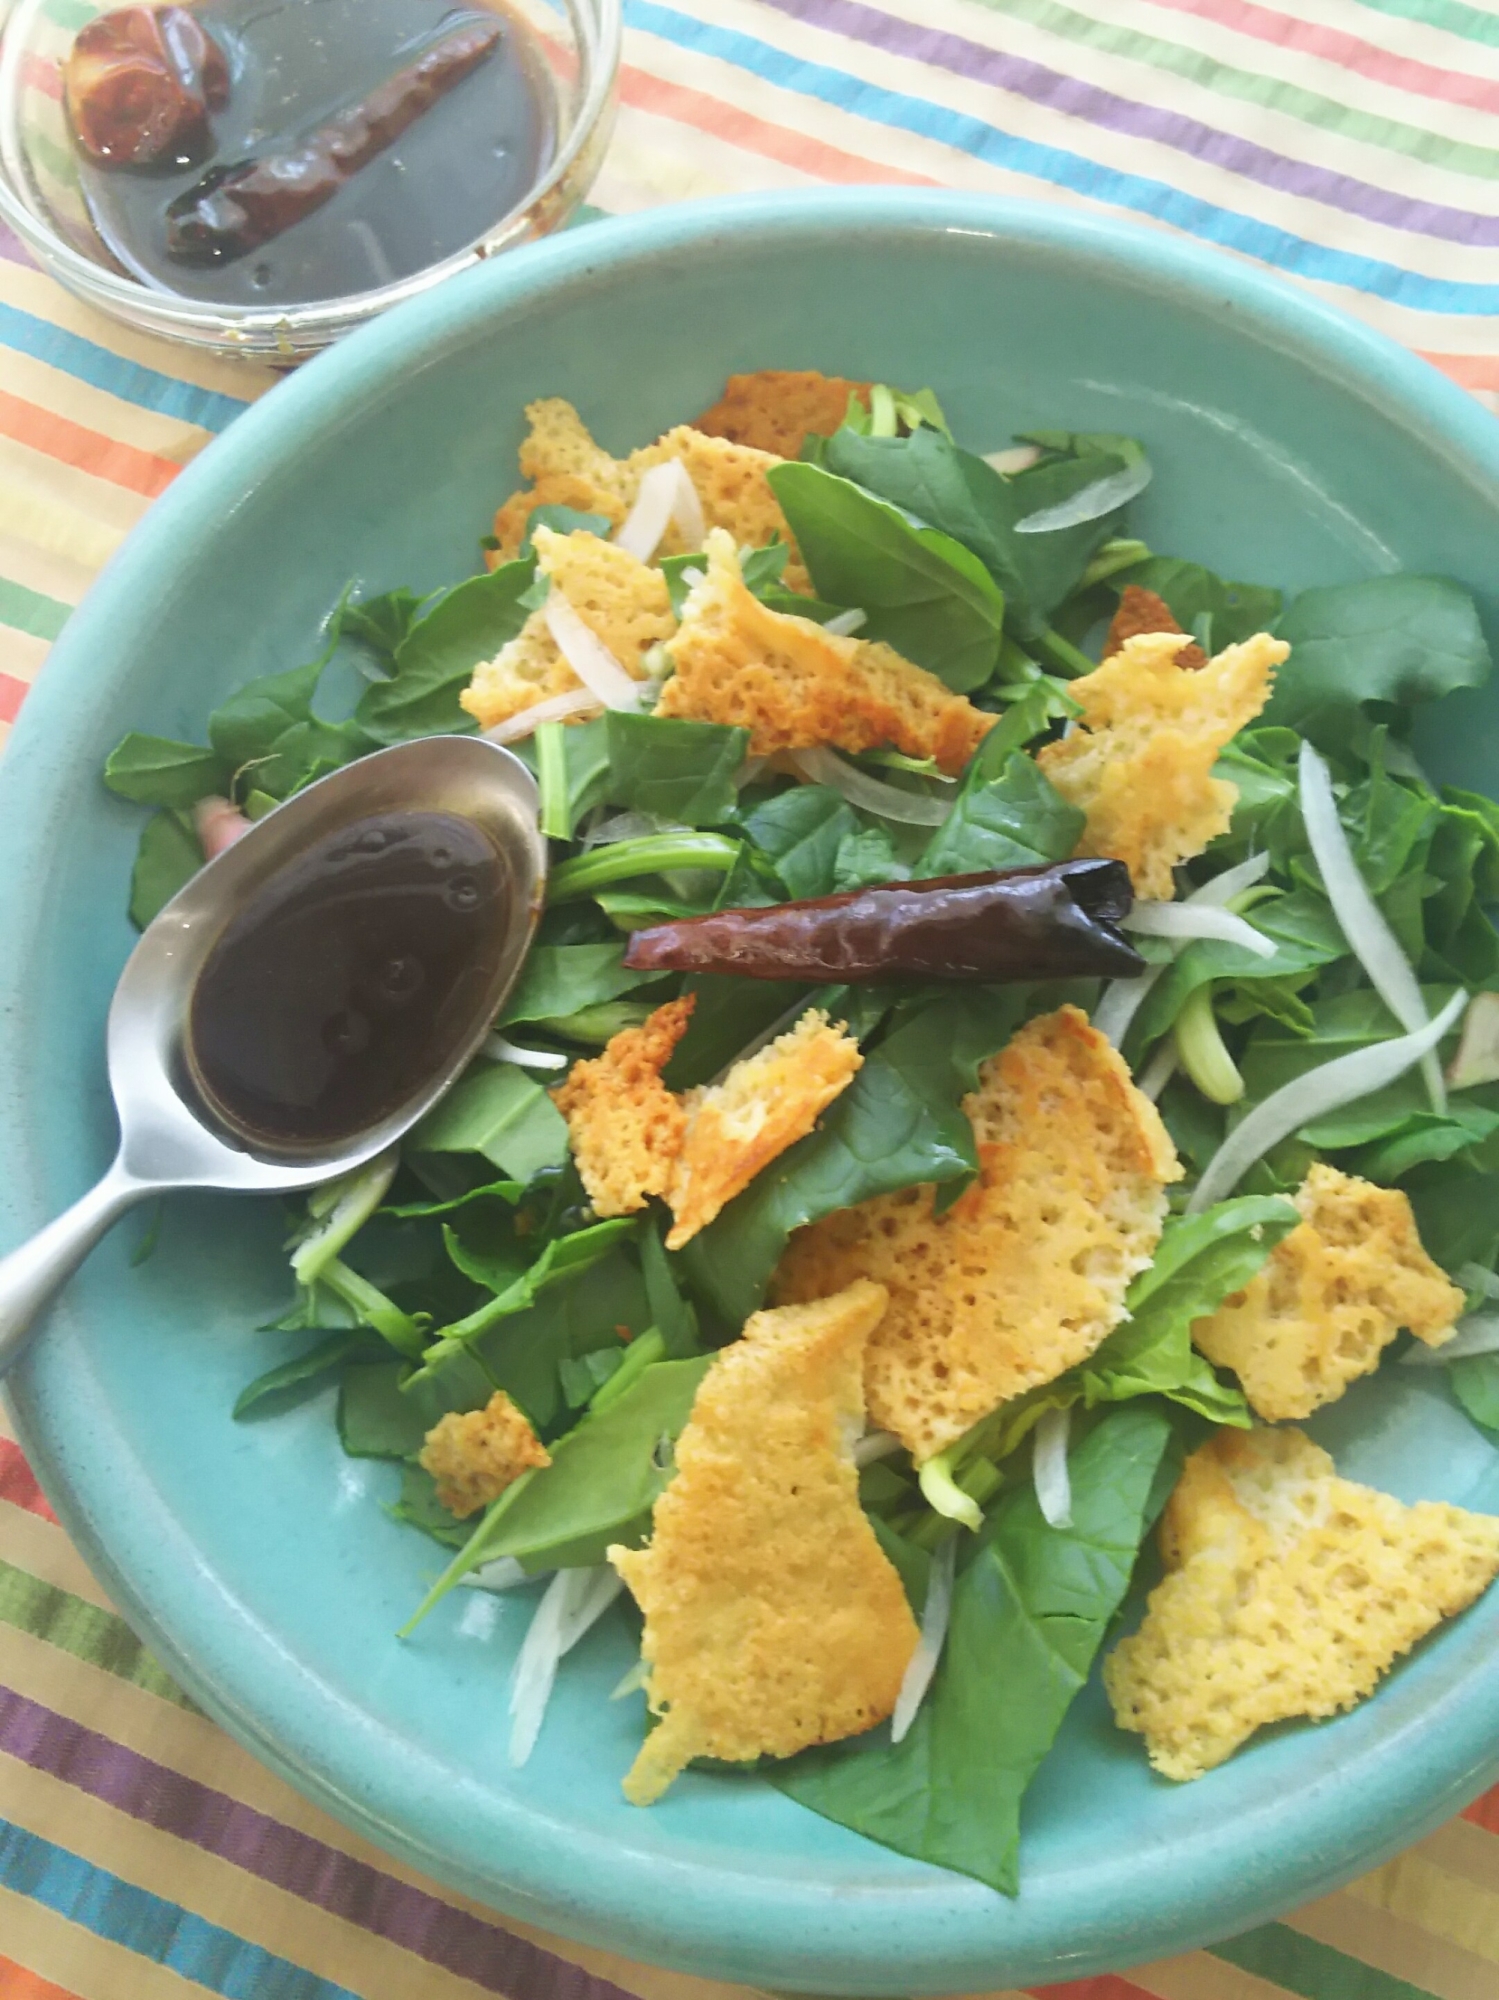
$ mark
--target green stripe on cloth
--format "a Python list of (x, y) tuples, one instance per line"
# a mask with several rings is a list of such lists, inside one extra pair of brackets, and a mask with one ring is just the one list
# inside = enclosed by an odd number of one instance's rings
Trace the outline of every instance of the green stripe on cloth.
[(1197, 49), (1094, 18), (1051, 0), (979, 0), (979, 4), (1110, 56), (1136, 60), (1189, 81), (1213, 93), (1274, 110), (1331, 133), (1446, 169), (1488, 179), (1499, 179), (1499, 152), (1371, 113), (1264, 74), (1231, 66)]
[[(1360, 0), (1360, 4), (1374, 11), (1437, 28), (1490, 46), (1499, 47), (1499, 16), (1462, 4), (1460, 0)], [(1436, 51), (1426, 51), (1429, 58), (1436, 62)]]
[(0, 1622), (11, 1625), (152, 1694), (192, 1712), (197, 1711), (117, 1613), (106, 1612), (0, 1558)]
[(1212, 1955), (1306, 2000), (1431, 2000), (1430, 1993), (1280, 1924), (1268, 1924), (1209, 1948)]
[(0, 577), (0, 622), (39, 638), (53, 641), (59, 636), (71, 613), (71, 607), (10, 579)]

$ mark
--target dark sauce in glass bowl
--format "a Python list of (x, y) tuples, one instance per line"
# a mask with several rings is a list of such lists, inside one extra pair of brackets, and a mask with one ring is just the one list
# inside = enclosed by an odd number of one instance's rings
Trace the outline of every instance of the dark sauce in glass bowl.
[(512, 886), (508, 866), (488, 835), (470, 819), (436, 811), (404, 810), (365, 817), (322, 839), (264, 883), (214, 944), (194, 985), (188, 1013), (187, 1058), (194, 1080), (214, 1114), (249, 1141), (296, 1147), (333, 1146), (367, 1130), (402, 1107), (460, 1054), (471, 1037), (503, 952)]
[[(556, 97), (550, 72), (534, 33), (496, 0), (454, 6), (453, 0), (202, 0), (191, 13), (223, 53), (230, 74), (227, 101), (207, 115), (206, 141), (143, 166), (103, 163), (75, 145), (81, 188), (101, 240), (126, 271), (156, 289), (207, 302), (266, 307), (334, 299), (388, 285), (466, 248), (527, 198), (556, 150)], [(343, 179), (331, 198), (258, 245), (184, 256), (175, 216), (217, 177), (243, 165), (291, 155), (338, 119), (366, 104), (446, 36), (477, 28), (500, 31), (493, 49)]]

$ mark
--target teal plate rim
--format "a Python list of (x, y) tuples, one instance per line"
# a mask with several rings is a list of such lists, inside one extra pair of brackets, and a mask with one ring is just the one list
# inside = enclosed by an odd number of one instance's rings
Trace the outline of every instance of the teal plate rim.
[[(359, 1763), (360, 1719), (253, 1624), (233, 1621), (229, 1596), (194, 1558), (191, 1524), (166, 1510), (145, 1466), (109, 1448), (108, 1414), (89, 1369), (44, 1333), (42, 1349), (13, 1378), (10, 1401), (24, 1445), (67, 1532), (116, 1604), (188, 1694), (267, 1765), (355, 1831), (506, 1915), (635, 1957), (756, 1985), (843, 1993), (954, 1992), (1071, 1978), (1181, 1952), (1240, 1931), (1332, 1890), (1436, 1827), (1499, 1776), (1499, 1604), (1443, 1635), (1444, 1673), (1353, 1761), (1302, 1789), (1291, 1828), (1273, 1800), (1181, 1853), (1122, 1850), (1108, 1866), (1052, 1875), (1013, 1903), (940, 1870), (907, 1870), (894, 1894), (874, 1867), (854, 1870), (840, 1892), (779, 1879), (773, 1906), (755, 1873), (699, 1862), (669, 1865), (514, 1802), (504, 1853), (460, 1856), (445, 1848), (421, 1749), (385, 1734), (378, 1769)], [(332, 435), (378, 388), (411, 369), (440, 365), (445, 349), (563, 295), (596, 294), (620, 267), (709, 252), (717, 239), (959, 233), (1027, 247), (1193, 304), (1231, 311), (1261, 342), (1366, 400), (1477, 488), (1499, 496), (1499, 427), (1468, 394), (1383, 336), (1247, 263), (1143, 227), (980, 194), (858, 188), (692, 202), (591, 224), (466, 273), (349, 337), (253, 406), (158, 499), (71, 620), (21, 714), (4, 759), (0, 817), (8, 846), (0, 896), (0, 937), (26, 935), (51, 880), (44, 864), (48, 830), (65, 806), (49, 768), (49, 743), (114, 671), (110, 627), (125, 604), (165, 600), (184, 545), (213, 535), (241, 496), (312, 432)], [(20, 1015), (18, 968), (0, 962), (0, 1100), (23, 1101), (28, 1030)], [(11, 1184), (16, 1235), (47, 1220), (37, 1171), (16, 1118), (0, 1132), (0, 1176)], [(175, 1582), (149, 1605), (131, 1580), (146, 1548)], [(286, 1744), (327, 1744), (321, 1761), (287, 1752)]]

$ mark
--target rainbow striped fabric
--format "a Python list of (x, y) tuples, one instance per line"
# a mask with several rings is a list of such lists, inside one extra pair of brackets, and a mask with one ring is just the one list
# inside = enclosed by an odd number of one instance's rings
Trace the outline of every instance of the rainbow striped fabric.
[[(619, 130), (592, 199), (608, 212), (718, 192), (842, 181), (1002, 189), (1115, 212), (1207, 241), (1286, 273), (1424, 354), (1487, 402), (1499, 404), (1499, 84), (1499, 7), (1448, 0), (627, 0)], [(735, 1993), (512, 1927), (423, 1880), (312, 1810), (191, 1707), (109, 1606), (61, 1532), (0, 1418), (0, 2000), (478, 2000), (726, 2000)], [(70, 300), (0, 233), (0, 743), (75, 603), (155, 495), (274, 378), (129, 334)], [(1205, 1953), (1044, 1990), (1058, 2000), (1484, 2000), (1499, 1994), (1499, 1790), (1415, 1849), (1341, 1893)], [(83, 0), (50, 0), (64, 28), (94, 12)]]

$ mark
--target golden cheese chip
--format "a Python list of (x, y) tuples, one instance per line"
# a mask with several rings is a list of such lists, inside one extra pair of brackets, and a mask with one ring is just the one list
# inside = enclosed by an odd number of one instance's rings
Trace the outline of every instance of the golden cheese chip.
[(1409, 1506), (1366, 1486), (1339, 1478), (1329, 1455), (1294, 1427), (1243, 1432), (1221, 1429), (1191, 1457), (1163, 1518), (1160, 1540), (1168, 1574), (1150, 1596), (1145, 1621), (1104, 1663), (1104, 1683), (1120, 1727), (1143, 1734), (1152, 1765), (1171, 1779), (1192, 1779), (1220, 1764), (1259, 1728), (1295, 1717), (1326, 1718), (1368, 1696), (1393, 1662), (1440, 1622), (1473, 1602), (1499, 1572), (1499, 1518), (1429, 1501)]
[(1135, 1087), (1121, 1058), (1079, 1010), (1071, 1006), (1029, 1022), (980, 1072), (979, 1089), (963, 1103), (976, 1133), (980, 1178), (946, 1213), (937, 1216), (930, 1185), (907, 1189), (837, 1213), (795, 1233), (776, 1277), (775, 1297), (782, 1302), (815, 1298), (865, 1275), (888, 1288), (891, 1304), (869, 1348), (865, 1384), (873, 1423), (898, 1435), (918, 1462), (941, 1452), (995, 1407), (1086, 1359), (1121, 1319), (1129, 1280), (1152, 1260), (1166, 1212), (1165, 1185), (1183, 1172), (1155, 1107)]
[(1290, 653), (1287, 644), (1262, 633), (1227, 649), (1196, 672), (1182, 672), (1174, 633), (1136, 635), (1092, 673), (1071, 683), (1068, 691), (1083, 705), (1083, 714), (1068, 737), (1043, 747), (1036, 759), (1052, 784), (1088, 817), (1078, 854), (1114, 857), (1128, 865), (1137, 896), (1166, 900), (1174, 894), (1172, 869), (1227, 829), (1238, 794), (1234, 785), (1211, 774), (1221, 748), (1259, 713), (1269, 696), (1275, 667)]
[(1235, 1371), (1254, 1410), (1269, 1421), (1303, 1417), (1343, 1394), (1350, 1381), (1377, 1368), (1382, 1351), (1404, 1327), (1432, 1346), (1449, 1339), (1465, 1296), (1430, 1259), (1420, 1242), (1408, 1196), (1319, 1164), (1313, 1166), (1295, 1201), (1303, 1222), (1281, 1241), (1247, 1288), (1227, 1299), (1213, 1315), (1195, 1322), (1192, 1338), (1210, 1361)]
[(446, 1413), (428, 1433), (418, 1461), (435, 1479), (439, 1504), (461, 1519), (488, 1505), (527, 1470), (549, 1466), (552, 1459), (523, 1413), (503, 1391), (496, 1390), (486, 1406), (476, 1411)]
[[(664, 575), (616, 546), (584, 531), (560, 535), (542, 526), (534, 534), (538, 566), (632, 679), (646, 679), (645, 653), (671, 635), (676, 624)], [(550, 697), (582, 686), (553, 639), (544, 611), (538, 609), (493, 660), (479, 664), (460, 703), (486, 730)]]
[(706, 575), (692, 590), (670, 650), (674, 668), (657, 708), (658, 714), (746, 726), (751, 730), (751, 751), (758, 756), (825, 745), (856, 752), (889, 744), (914, 757), (932, 757), (945, 772), (957, 774), (996, 721), (885, 646), (829, 635), (817, 623), (768, 610), (745, 586), (732, 538), (715, 532), (708, 537)]
[(842, 425), (852, 395), (868, 409), (870, 385), (812, 371), (765, 370), (730, 376), (722, 399), (694, 421), (694, 428), (704, 434), (726, 438), (787, 459), (796, 459), (807, 434), (830, 435)]
[(667, 1193), (675, 1223), (665, 1242), (668, 1249), (680, 1249), (773, 1159), (812, 1130), (820, 1114), (850, 1082), (863, 1062), (857, 1041), (841, 1027), (830, 1026), (826, 1013), (809, 1009), (794, 1027), (749, 1058), (735, 1063), (722, 1083), (686, 1094), (687, 1128)]
[[(1128, 639), (1144, 634), (1179, 633), (1183, 630), (1163, 598), (1138, 584), (1128, 584), (1123, 589), (1118, 607), (1108, 627), (1102, 650), (1102, 657), (1105, 661), (1120, 652)], [(1207, 664), (1207, 654), (1193, 641), (1175, 654), (1177, 667), (1194, 670)]]
[(900, 1582), (859, 1505), (852, 1443), (863, 1428), (862, 1367), (866, 1343), (886, 1304), (881, 1287), (860, 1281), (835, 1297), (751, 1317), (741, 1339), (719, 1353), (698, 1389), (690, 1420), (676, 1443), (676, 1474), (655, 1505), (651, 1543), (641, 1550), (607, 1552), (644, 1612), (643, 1652), (650, 1708), (661, 1720), (644, 1743), (624, 1784), (631, 1802), (648, 1805), (697, 1756), (737, 1762), (780, 1756), (866, 1731), (891, 1714), (918, 1634)]
[(604, 1218), (643, 1209), (649, 1196), (665, 1193), (681, 1148), (688, 1118), (682, 1103), (661, 1081), (661, 1074), (687, 1027), (695, 1002), (689, 995), (657, 1008), (643, 1025), (616, 1033), (599, 1057), (575, 1064), (565, 1082), (550, 1094), (568, 1124), (569, 1141), (578, 1170), (596, 1213)]

